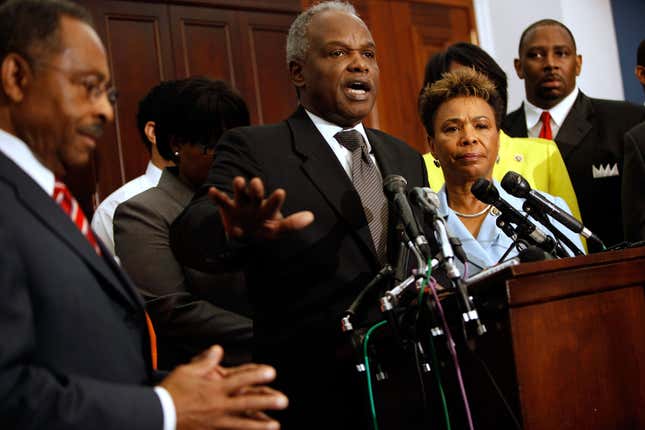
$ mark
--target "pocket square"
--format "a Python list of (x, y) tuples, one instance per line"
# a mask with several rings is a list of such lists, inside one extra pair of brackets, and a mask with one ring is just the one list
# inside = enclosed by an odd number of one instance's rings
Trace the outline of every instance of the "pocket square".
[(609, 162), (606, 166), (601, 164), (599, 167), (592, 165), (592, 175), (594, 179), (599, 178), (611, 177), (615, 176), (619, 176), (618, 166), (615, 162), (612, 166)]

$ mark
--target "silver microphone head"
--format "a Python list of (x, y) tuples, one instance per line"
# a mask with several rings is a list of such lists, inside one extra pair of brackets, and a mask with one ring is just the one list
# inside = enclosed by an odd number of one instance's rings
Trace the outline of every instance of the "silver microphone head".
[(435, 209), (438, 209), (440, 205), (439, 199), (437, 193), (433, 191), (430, 187), (424, 187), (422, 188), (421, 188), (427, 201), (435, 207)]

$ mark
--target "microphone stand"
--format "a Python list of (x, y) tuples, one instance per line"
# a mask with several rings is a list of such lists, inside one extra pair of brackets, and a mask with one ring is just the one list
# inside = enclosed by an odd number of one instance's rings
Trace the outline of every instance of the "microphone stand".
[(390, 278), (394, 272), (393, 268), (387, 263), (359, 294), (345, 312), (341, 322), (341, 328), (348, 338), (356, 357), (356, 371), (362, 374), (366, 369), (362, 359), (361, 350), (361, 340), (359, 335), (354, 331), (354, 327), (352, 321), (366, 297), (384, 280)]
[[(575, 246), (571, 240), (552, 224), (547, 215), (541, 211), (527, 199), (523, 205), (523, 209), (526, 213), (534, 218), (546, 227), (555, 235), (558, 240), (562, 242), (577, 256), (584, 255), (584, 253), (576, 246)], [(569, 253), (561, 247), (556, 247), (556, 255), (564, 258), (572, 256)]]
[(447, 232), (445, 221), (440, 216), (433, 216), (433, 222), (435, 234), (435, 238), (440, 247), (441, 263), (451, 281), (461, 300), (462, 306), (462, 318), (465, 323), (471, 322), (475, 325), (477, 334), (481, 336), (487, 331), (485, 326), (480, 320), (476, 309), (468, 294), (467, 288), (455, 263), (455, 254)]
[(534, 239), (531, 235), (535, 230), (535, 226), (531, 224), (527, 224), (517, 223), (517, 227), (512, 226), (508, 216), (502, 212), (498, 217), (495, 224), (509, 237), (515, 242), (520, 243), (525, 242), (536, 246), (551, 254), (555, 254), (554, 250), (558, 247), (554, 239), (548, 235), (544, 235), (544, 241), (540, 242)]

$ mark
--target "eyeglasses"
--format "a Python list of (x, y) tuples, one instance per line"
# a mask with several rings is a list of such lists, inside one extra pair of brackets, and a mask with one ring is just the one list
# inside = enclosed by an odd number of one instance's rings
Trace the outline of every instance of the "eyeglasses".
[(118, 93), (115, 87), (102, 80), (97, 76), (93, 74), (89, 74), (81, 76), (70, 76), (70, 71), (64, 69), (50, 63), (34, 60), (30, 62), (36, 67), (49, 69), (65, 75), (73, 85), (81, 86), (84, 90), (87, 98), (90, 102), (95, 103), (100, 100), (104, 94), (113, 106), (117, 101)]

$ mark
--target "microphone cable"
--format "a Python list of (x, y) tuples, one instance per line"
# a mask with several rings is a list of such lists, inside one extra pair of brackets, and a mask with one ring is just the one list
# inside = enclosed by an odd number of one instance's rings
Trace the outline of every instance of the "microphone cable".
[(436, 290), (436, 281), (431, 277), (428, 282), (440, 315), (444, 332), (447, 338), (447, 344), (454, 364), (458, 382), (464, 406), (469, 427), (469, 430), (474, 430), (473, 422), (469, 404), (458, 359), (454, 341), (451, 334), (443, 309)]
[(378, 424), (375, 404), (371, 378), (369, 359), (368, 352), (368, 346), (370, 338), (373, 332), (384, 325), (387, 324), (387, 320), (376, 323), (367, 330), (365, 337), (363, 341), (363, 349), (364, 361), (366, 372), (367, 384), (371, 415), (372, 419), (373, 426), (373, 430), (378, 430)]
[[(434, 374), (436, 381), (442, 404), (443, 414), (446, 426), (446, 430), (451, 430), (451, 423), (448, 408), (447, 401), (443, 387), (440, 371), (441, 368), (438, 360), (434, 343), (434, 335), (431, 330), (429, 337), (429, 342), (432, 365), (431, 372)], [(423, 281), (419, 294), (418, 302), (419, 310), (419, 314), (420, 316), (422, 303), (425, 303), (424, 299), (426, 292), (426, 287), (428, 287), (428, 280), (431, 279), (432, 267), (429, 263), (426, 273), (426, 276)], [(429, 312), (432, 314), (431, 303), (428, 303)]]

